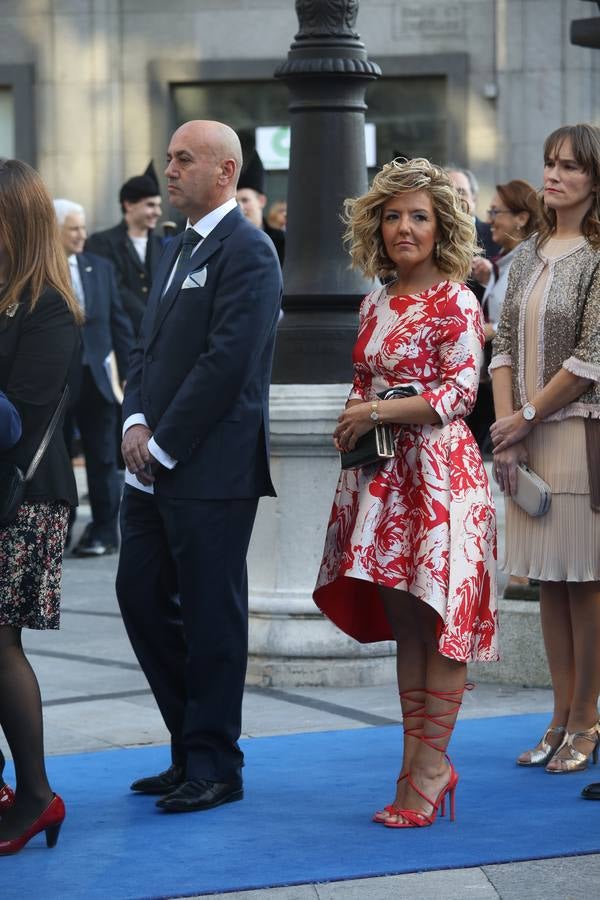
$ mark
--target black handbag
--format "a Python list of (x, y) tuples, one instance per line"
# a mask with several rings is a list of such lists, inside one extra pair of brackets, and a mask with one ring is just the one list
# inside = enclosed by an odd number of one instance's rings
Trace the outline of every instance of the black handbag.
[(25, 474), (15, 463), (5, 462), (0, 462), (0, 527), (8, 526), (16, 519), (19, 509), (24, 500), (28, 484), (32, 479), (50, 442), (59, 421), (67, 400), (69, 391), (67, 384), (62, 393), (60, 400), (43, 436), (39, 446)]
[[(391, 425), (381, 424), (376, 426), (356, 441), (355, 447), (351, 451), (340, 453), (341, 469), (359, 468), (381, 462), (395, 456), (394, 432)], [(417, 395), (418, 391), (410, 385), (391, 388), (377, 394), (380, 399), (394, 399)]]

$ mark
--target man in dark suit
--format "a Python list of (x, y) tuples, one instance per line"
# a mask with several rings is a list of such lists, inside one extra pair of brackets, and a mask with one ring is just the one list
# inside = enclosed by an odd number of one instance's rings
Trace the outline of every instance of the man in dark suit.
[(154, 276), (162, 250), (161, 239), (153, 232), (161, 213), (161, 200), (159, 186), (152, 161), (143, 175), (130, 178), (121, 187), (119, 197), (123, 218), (119, 224), (109, 229), (92, 234), (86, 241), (85, 250), (108, 259), (115, 265), (119, 290), (125, 310), (131, 321), (134, 333), (138, 334)]
[[(119, 295), (113, 266), (105, 259), (83, 252), (86, 234), (84, 208), (64, 198), (54, 201), (62, 244), (68, 259), (73, 289), (85, 313), (85, 320), (82, 330), (82, 348), (69, 373), (70, 407), (65, 426), (65, 436), (70, 438), (75, 422), (80, 432), (85, 461), (92, 519), (72, 553), (78, 556), (97, 556), (114, 553), (118, 545), (118, 514), (120, 498), (120, 481), (117, 469), (116, 447), (114, 437), (119, 408), (113, 385), (115, 380), (123, 382), (126, 376), (128, 358), (133, 342), (133, 332)], [(118, 376), (111, 368), (115, 360)]]
[[(473, 173), (467, 169), (450, 167), (446, 170), (458, 193), (467, 205), (469, 213), (473, 216), (477, 234), (478, 243), (483, 249), (485, 258), (491, 260), (501, 252), (501, 248), (492, 239), (490, 225), (477, 217), (476, 210), (479, 188), (478, 183)], [(469, 287), (481, 302), (486, 287), (477, 281), (478, 270), (477, 265), (480, 259), (476, 258), (474, 262), (474, 269), (473, 276), (468, 282)]]
[(271, 241), (242, 216), (234, 196), (242, 159), (238, 135), (219, 122), (193, 121), (180, 126), (169, 143), (166, 174), (171, 203), (188, 218), (187, 231), (167, 244), (157, 272), (138, 341), (132, 354), (124, 402), (123, 455), (128, 470), (121, 512), (122, 543), (117, 580), (118, 599), (131, 643), (149, 682), (171, 736), (172, 765), (165, 772), (133, 782), (132, 791), (163, 795), (157, 806), (168, 812), (202, 810), (242, 798), (241, 709), (247, 659), (247, 553), (259, 496), (275, 494), (269, 472), (269, 383), (282, 288), (280, 267)]
[(273, 242), (281, 265), (283, 268), (285, 253), (285, 232), (281, 229), (270, 226), (264, 214), (267, 202), (267, 197), (265, 193), (265, 174), (263, 164), (258, 154), (255, 150), (240, 175), (236, 194), (238, 202), (243, 213), (255, 226), (263, 230)]

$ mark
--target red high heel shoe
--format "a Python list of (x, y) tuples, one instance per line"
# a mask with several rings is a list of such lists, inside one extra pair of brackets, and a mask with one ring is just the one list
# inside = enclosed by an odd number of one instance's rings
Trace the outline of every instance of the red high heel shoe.
[(47, 847), (52, 848), (56, 845), (62, 823), (65, 817), (65, 807), (63, 801), (58, 795), (54, 794), (51, 802), (38, 819), (19, 836), (11, 840), (0, 841), (0, 855), (7, 855), (16, 853), (23, 849), (30, 839), (41, 832), (45, 831)]
[[(463, 689), (452, 691), (442, 692), (426, 689), (426, 693), (450, 704), (450, 708), (446, 711), (433, 716), (424, 711), (423, 718), (441, 730), (439, 734), (432, 736), (420, 735), (419, 739), (425, 743), (431, 748), (443, 754), (449, 765), (449, 780), (434, 799), (429, 798), (417, 787), (409, 772), (408, 781), (413, 790), (427, 803), (433, 808), (430, 814), (420, 810), (407, 808), (403, 809), (395, 809), (392, 815), (383, 823), (386, 827), (395, 828), (401, 828), (424, 827), (432, 825), (436, 818), (439, 808), (441, 816), (445, 816), (445, 798), (448, 793), (450, 800), (450, 820), (455, 821), (455, 791), (459, 779), (458, 775), (445, 751), (445, 746), (441, 748), (437, 746), (436, 742), (443, 741), (451, 736), (456, 718), (461, 705), (464, 690), (471, 690), (474, 685), (467, 683)], [(452, 725), (448, 725), (442, 720), (452, 715)]]
[(11, 787), (4, 782), (1, 788), (0, 786), (0, 817), (13, 805), (15, 797), (14, 792)]
[[(424, 700), (411, 696), (414, 694), (424, 695), (425, 689), (412, 689), (400, 693), (401, 702), (403, 701), (416, 704), (415, 708), (403, 716), (403, 732), (405, 736), (420, 738), (422, 734), (422, 726), (411, 729), (406, 727), (406, 720), (416, 717), (422, 718), (425, 710)], [(372, 818), (372, 822), (384, 824), (390, 816), (394, 816), (398, 815), (398, 809), (393, 803), (384, 807), (384, 809), (376, 811)], [(396, 782), (396, 786), (408, 776), (408, 772), (399, 776)]]
[(459, 777), (450, 760), (446, 757), (450, 766), (450, 777), (448, 783), (439, 793), (435, 800), (428, 797), (417, 787), (409, 774), (408, 781), (414, 791), (424, 800), (433, 807), (432, 811), (429, 815), (422, 811), (411, 809), (394, 810), (394, 815), (405, 821), (393, 821), (389, 819), (383, 823), (386, 827), (397, 828), (425, 827), (434, 824), (439, 808), (442, 818), (445, 814), (445, 798), (449, 793), (450, 803), (450, 821), (455, 821), (455, 792)]

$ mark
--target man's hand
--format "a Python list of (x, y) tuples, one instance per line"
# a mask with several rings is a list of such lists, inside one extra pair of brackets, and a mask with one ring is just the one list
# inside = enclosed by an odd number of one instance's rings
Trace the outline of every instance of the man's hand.
[[(147, 473), (146, 478), (150, 476), (150, 462), (156, 462), (148, 449), (148, 442), (152, 436), (152, 432), (147, 426), (140, 424), (136, 424), (128, 428), (123, 437), (121, 450), (125, 464), (129, 472), (139, 477), (146, 471)], [(152, 482), (155, 476), (152, 473)]]
[(155, 458), (151, 456), (151, 461), (145, 466), (143, 470), (138, 471), (136, 474), (137, 479), (144, 485), (149, 486), (155, 482), (157, 472), (160, 467), (160, 463)]

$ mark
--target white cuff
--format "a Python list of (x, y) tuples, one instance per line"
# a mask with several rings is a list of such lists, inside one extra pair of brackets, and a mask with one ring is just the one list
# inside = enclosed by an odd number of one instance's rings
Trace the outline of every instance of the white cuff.
[(177, 464), (177, 460), (173, 458), (163, 450), (159, 446), (154, 439), (154, 437), (151, 437), (148, 443), (148, 448), (152, 455), (165, 467), (172, 470)]
[(129, 415), (125, 421), (123, 425), (122, 432), (122, 436), (124, 436), (127, 430), (134, 425), (141, 424), (148, 428), (148, 424), (144, 414), (140, 413)]
[(498, 354), (492, 358), (491, 362), (488, 368), (488, 372), (492, 373), (491, 372), (498, 368), (503, 367), (512, 367), (512, 357), (508, 354)]
[(571, 356), (564, 362), (562, 367), (578, 377), (584, 378), (596, 382), (600, 382), (600, 366), (580, 360), (576, 356)]

